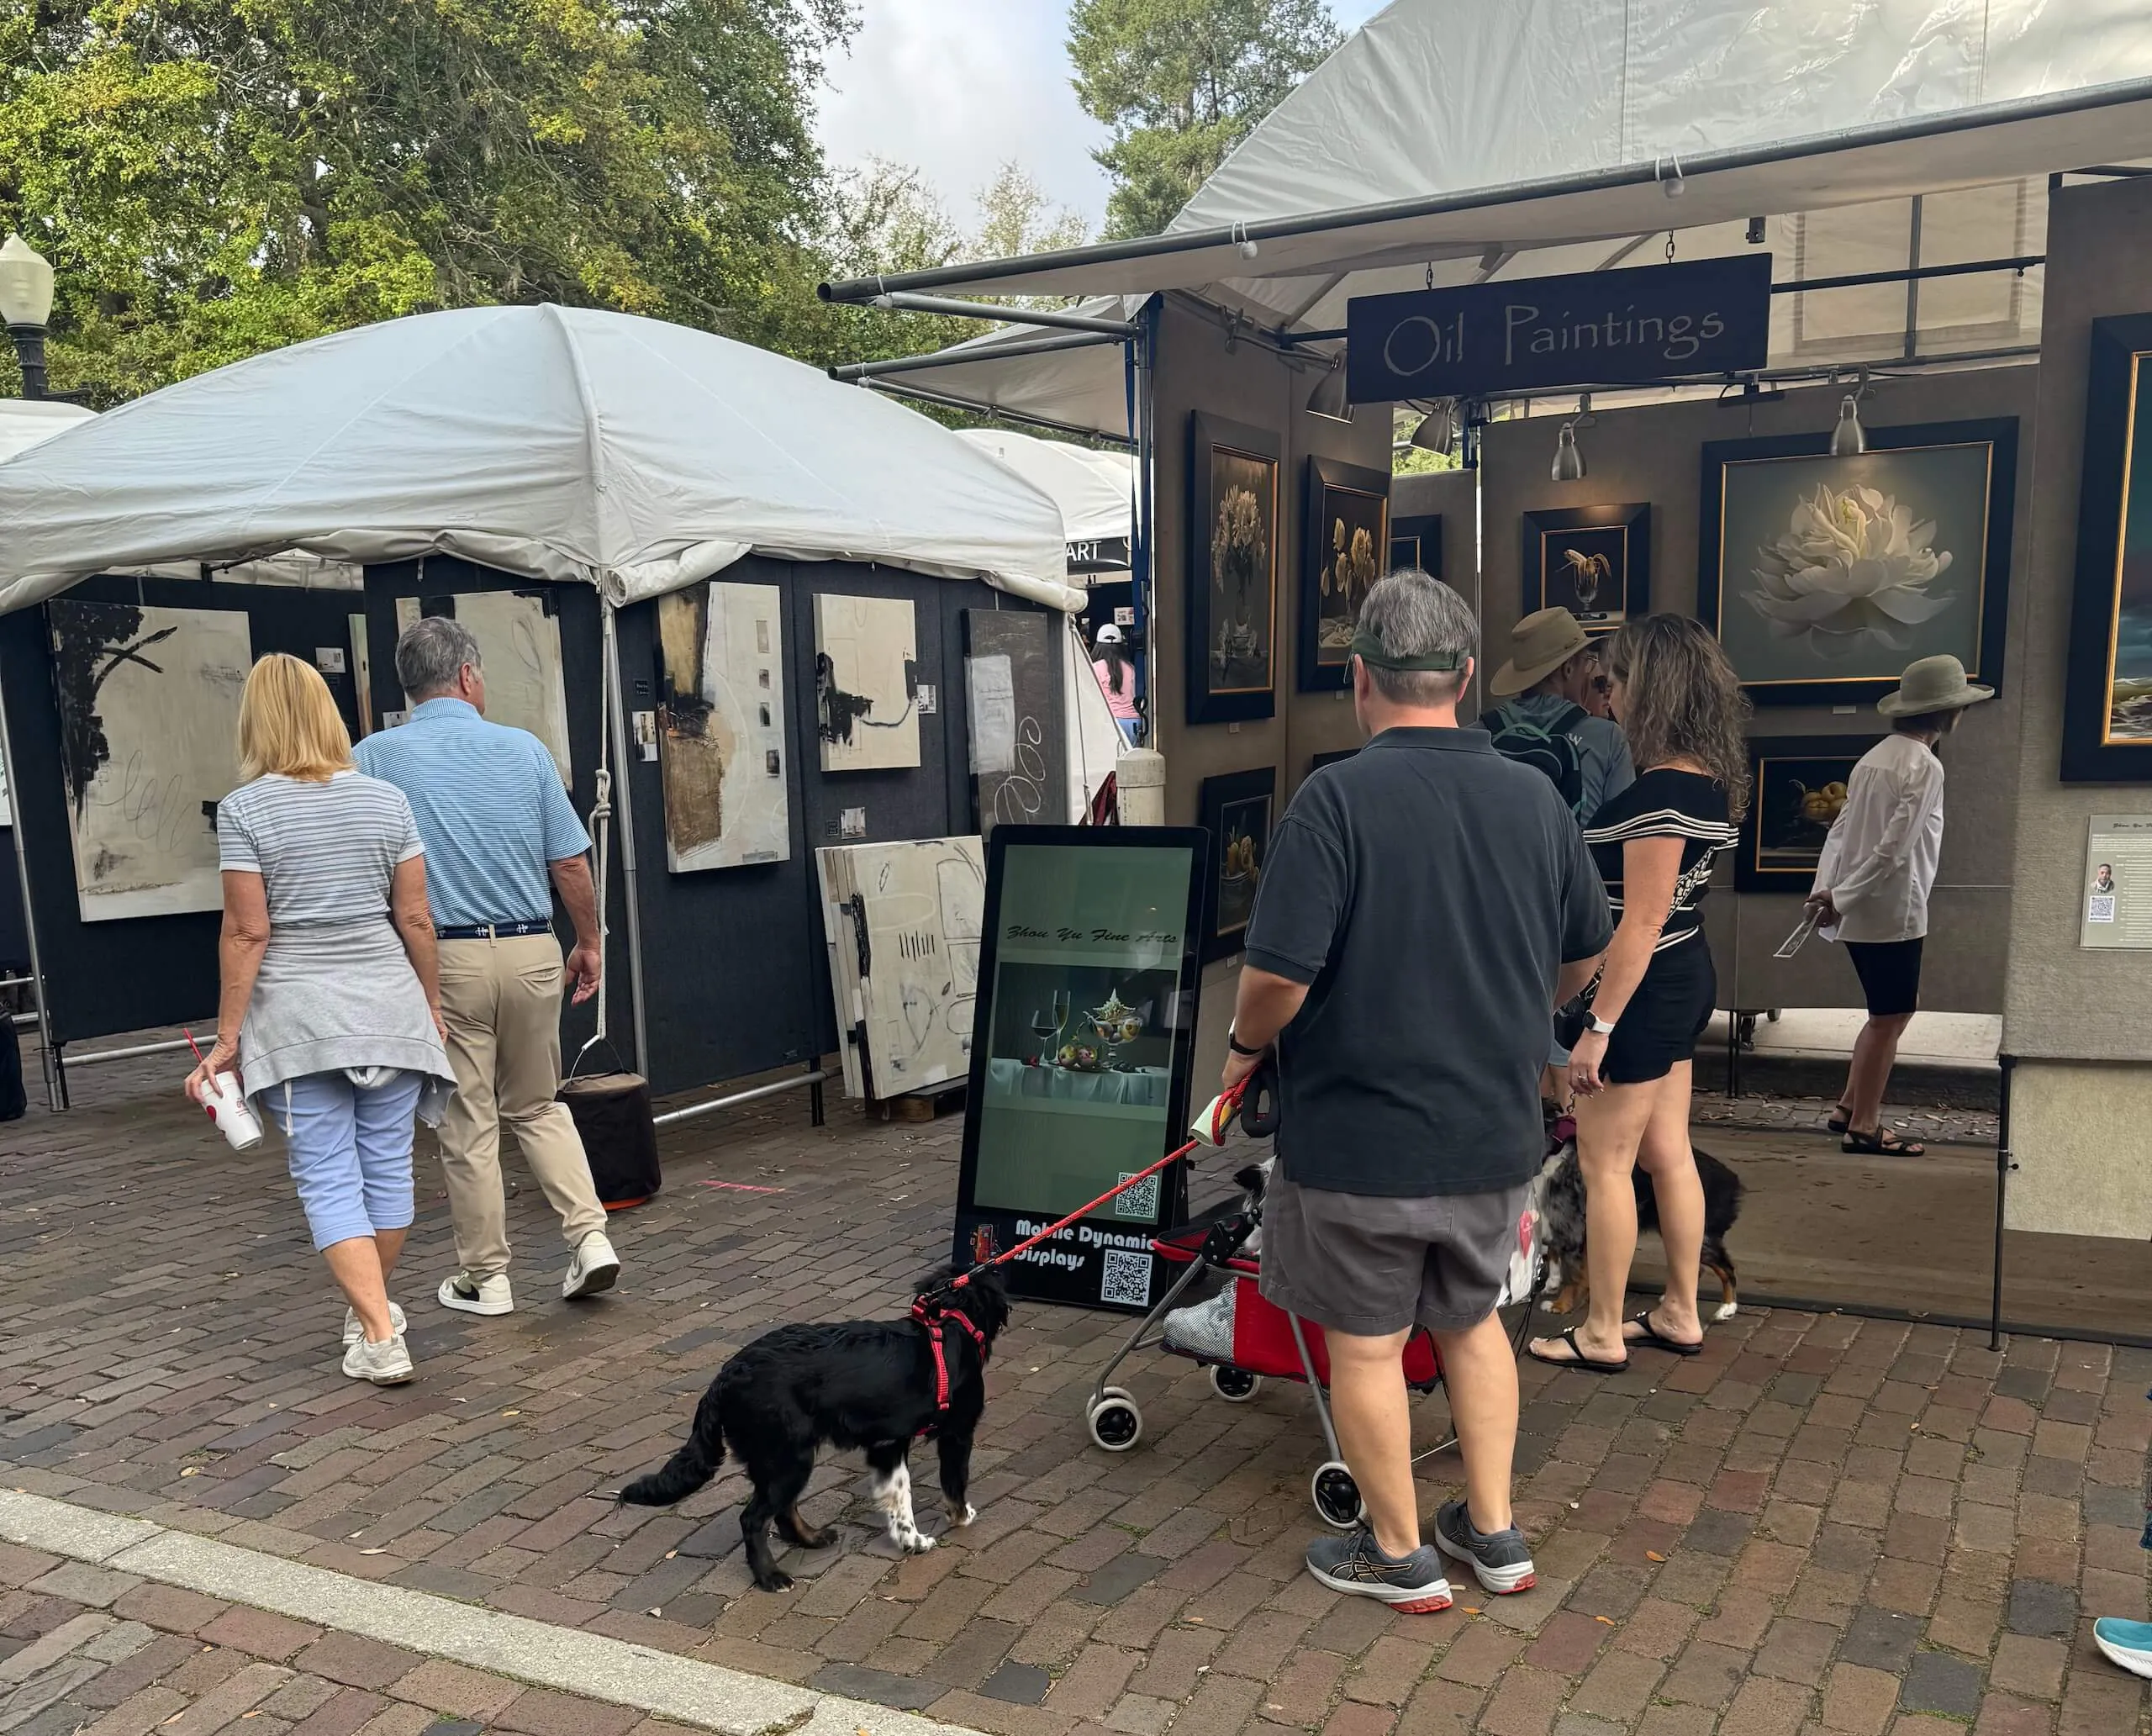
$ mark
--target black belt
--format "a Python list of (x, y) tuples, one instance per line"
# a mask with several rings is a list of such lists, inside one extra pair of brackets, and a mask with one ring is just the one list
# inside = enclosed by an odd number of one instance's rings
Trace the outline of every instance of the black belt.
[(496, 939), (525, 937), (551, 933), (551, 926), (549, 921), (521, 921), (436, 927), (436, 938), (441, 940)]

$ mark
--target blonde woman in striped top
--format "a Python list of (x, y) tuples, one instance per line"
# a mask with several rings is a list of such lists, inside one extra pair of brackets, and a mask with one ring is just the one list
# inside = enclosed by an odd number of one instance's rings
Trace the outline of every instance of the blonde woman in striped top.
[(219, 1013), (215, 1045), (187, 1082), (192, 1095), (237, 1062), (244, 1093), (286, 1137), (288, 1164), (317, 1248), (346, 1298), (342, 1371), (382, 1385), (413, 1377), (402, 1316), (386, 1289), (414, 1216), (413, 1121), (431, 1080), (432, 1120), (455, 1083), (440, 1036), (436, 955), (421, 842), (403, 792), (355, 770), (348, 735), (321, 674), (298, 657), (276, 652), (256, 662), (243, 689), (238, 752), (244, 784), (218, 804), (217, 825), (224, 901)]
[[(1701, 911), (1717, 856), (1733, 845), (1747, 796), (1746, 702), (1734, 672), (1715, 638), (1695, 620), (1659, 614), (1625, 625), (1607, 646), (1613, 713), (1626, 733), (1640, 775), (1594, 815), (1584, 831), (1618, 922), (1591, 1001), (1592, 1021), (1570, 1055), (1579, 1158), (1586, 1189), (1589, 1311), (1585, 1324), (1556, 1339), (1534, 1340), (1530, 1353), (1540, 1361), (1604, 1372), (1621, 1369), (1638, 1344), (1693, 1355), (1703, 1338), (1697, 1301), (1705, 1206), (1688, 1132), (1694, 1048), (1716, 1005), (1716, 979)], [(1624, 1302), (1638, 1233), (1632, 1174), (1639, 1163), (1653, 1179), (1669, 1273), (1659, 1304), (1625, 1321)]]

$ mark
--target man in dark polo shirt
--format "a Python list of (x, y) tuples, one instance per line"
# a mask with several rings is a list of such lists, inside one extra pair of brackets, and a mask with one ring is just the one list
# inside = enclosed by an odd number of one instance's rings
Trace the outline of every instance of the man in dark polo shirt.
[[(1510, 1478), (1519, 1405), (1516, 1364), (1495, 1309), (1544, 1143), (1538, 1085), (1551, 1010), (1583, 987), (1611, 933), (1605, 894), (1573, 817), (1545, 775), (1495, 753), (1486, 732), (1457, 726), (1456, 704), (1472, 677), (1477, 623), (1458, 594), (1416, 570), (1387, 577), (1369, 593), (1353, 647), (1355, 712), (1370, 741), (1356, 757), (1319, 770), (1298, 790), (1273, 837), (1250, 926), (1226, 1081), (1242, 1078), (1274, 1042), (1280, 1062), (1279, 1167), (1267, 1198), (1262, 1285), (1266, 1297), (1326, 1328), (1337, 1434), (1368, 1512), (1363, 1529), (1312, 1545), (1309, 1569), (1327, 1586), (1410, 1611), (1440, 1610), (1451, 1601), (1442, 1554), (1468, 1562), (1488, 1591), (1520, 1591), (1535, 1582), (1530, 1553), (1510, 1511)], [(1435, 1334), (1465, 1468), (1466, 1495), (1437, 1512), (1434, 1546), (1423, 1546), (1412, 1473), (1402, 1348), (1416, 1325)]]

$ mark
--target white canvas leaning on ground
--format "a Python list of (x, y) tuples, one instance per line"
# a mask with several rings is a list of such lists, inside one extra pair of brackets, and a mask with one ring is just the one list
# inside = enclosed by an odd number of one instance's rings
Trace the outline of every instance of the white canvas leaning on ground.
[[(451, 599), (454, 617), (471, 632), (478, 646), (486, 683), (485, 715), (491, 721), (529, 731), (546, 745), (565, 784), (573, 785), (560, 630), (557, 617), (547, 613), (542, 598), (509, 591), (458, 594)], [(421, 616), (421, 599), (405, 596), (396, 600), (398, 633)]]
[(236, 735), (241, 693), (253, 657), (245, 613), (55, 600), (48, 606), (61, 722), (63, 776), (82, 920), (87, 922), (219, 910), (223, 905), (214, 806), (238, 784)]
[(780, 588), (772, 584), (710, 583), (662, 597), (657, 604), (662, 683), (659, 731), (669, 870), (680, 873), (789, 861), (790, 837)]
[(839, 1016), (847, 1095), (885, 1098), (968, 1077), (983, 922), (984, 873), (982, 839), (967, 836), (822, 848), (816, 852), (831, 958), (832, 986)]
[(917, 704), (917, 656), (913, 604), (910, 600), (821, 593), (815, 597), (818, 725), (822, 770), (836, 772), (918, 767), (921, 764)]

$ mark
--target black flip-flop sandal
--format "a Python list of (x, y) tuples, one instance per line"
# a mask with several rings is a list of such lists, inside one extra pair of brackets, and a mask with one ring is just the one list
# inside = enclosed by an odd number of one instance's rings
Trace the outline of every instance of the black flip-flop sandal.
[(1827, 1130), (1833, 1135), (1843, 1137), (1850, 1130), (1850, 1111), (1841, 1102), (1836, 1105), (1833, 1113), (1827, 1121)]
[(1624, 1343), (1666, 1351), (1685, 1358), (1701, 1354), (1703, 1346), (1701, 1341), (1693, 1343), (1673, 1340), (1659, 1333), (1650, 1323), (1650, 1310), (1647, 1309), (1629, 1319), (1624, 1325), (1634, 1325), (1641, 1328), (1641, 1336), (1632, 1338), (1624, 1334)]
[(1567, 1345), (1571, 1353), (1567, 1359), (1543, 1355), (1527, 1345), (1527, 1353), (1534, 1359), (1551, 1367), (1579, 1369), (1596, 1374), (1611, 1375), (1625, 1372), (1628, 1367), (1627, 1357), (1618, 1363), (1586, 1357), (1577, 1343), (1578, 1327), (1570, 1327), (1559, 1334), (1559, 1340)]
[(1879, 1129), (1874, 1133), (1862, 1133), (1849, 1127), (1842, 1140), (1842, 1151), (1847, 1153), (1882, 1155), (1899, 1157), (1918, 1157), (1925, 1155), (1924, 1145), (1918, 1142), (1905, 1140), (1886, 1130)]

